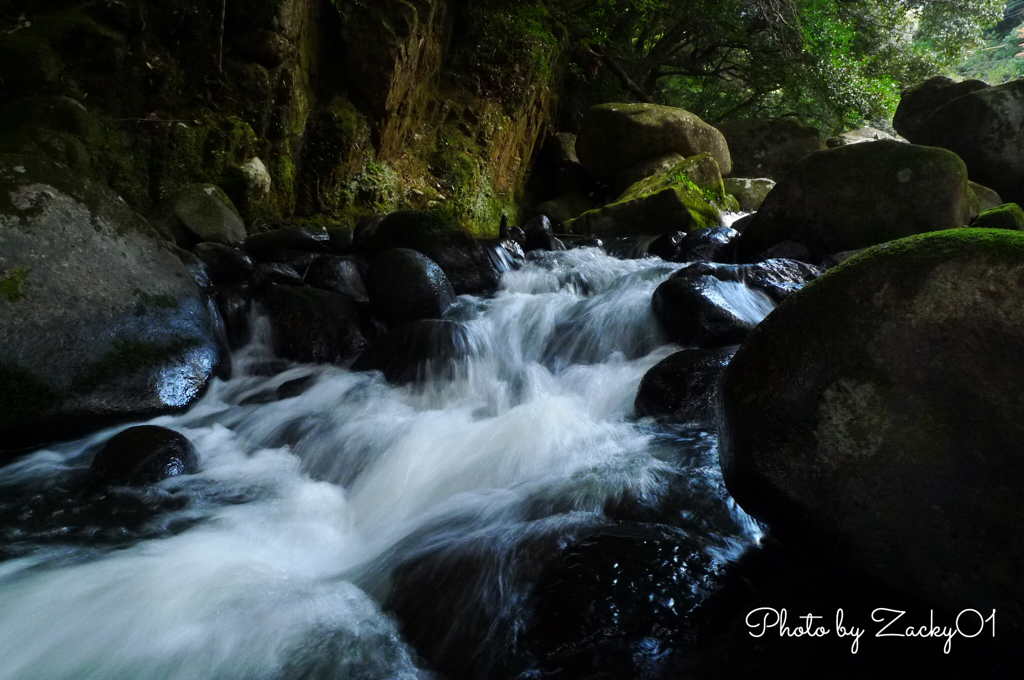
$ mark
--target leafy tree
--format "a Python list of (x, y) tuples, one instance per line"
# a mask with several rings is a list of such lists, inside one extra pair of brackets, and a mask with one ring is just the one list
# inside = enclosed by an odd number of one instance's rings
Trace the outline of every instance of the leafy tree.
[(979, 43), (984, 30), (1003, 16), (1004, 0), (549, 0), (553, 12), (590, 51), (580, 71), (597, 61), (604, 62), (634, 97), (684, 106), (714, 121), (728, 117), (794, 115), (831, 130), (889, 118), (902, 88), (954, 66)]

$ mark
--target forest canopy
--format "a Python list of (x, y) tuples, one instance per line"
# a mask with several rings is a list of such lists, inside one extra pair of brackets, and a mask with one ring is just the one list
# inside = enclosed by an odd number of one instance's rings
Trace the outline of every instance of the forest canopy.
[[(949, 72), (980, 44), (985, 31), (1003, 18), (1006, 0), (548, 0), (546, 4), (552, 18), (564, 25), (589, 54), (591, 77), (600, 65), (638, 99), (683, 106), (713, 120), (751, 116), (796, 116), (829, 130), (889, 119), (902, 89), (938, 73)], [(577, 75), (586, 80), (587, 57), (576, 61)]]

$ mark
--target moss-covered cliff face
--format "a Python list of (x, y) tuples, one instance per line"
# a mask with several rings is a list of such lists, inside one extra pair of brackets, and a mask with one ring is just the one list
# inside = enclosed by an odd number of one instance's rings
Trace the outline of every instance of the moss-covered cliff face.
[[(560, 59), (566, 40), (532, 0), (0, 0), (0, 151), (44, 155), (107, 183), (143, 214), (184, 183), (216, 183), (229, 194), (253, 228), (284, 219), (338, 222), (406, 207), (439, 209), (479, 235), (495, 232), (502, 213), (514, 214), (530, 159), (554, 112)], [(271, 181), (254, 181), (253, 168), (265, 167)]]

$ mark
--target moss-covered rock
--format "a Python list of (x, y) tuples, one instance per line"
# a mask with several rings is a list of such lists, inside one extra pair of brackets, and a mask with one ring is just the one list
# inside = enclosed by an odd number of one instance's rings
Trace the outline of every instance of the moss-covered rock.
[(718, 127), (727, 141), (733, 162), (733, 174), (743, 177), (764, 177), (778, 181), (799, 161), (811, 154), (826, 149), (826, 141), (818, 129), (788, 118), (779, 120), (747, 119), (721, 123)]
[(1015, 80), (1001, 85), (980, 89), (952, 100), (927, 117), (921, 125), (919, 143), (949, 149), (962, 158), (967, 166), (971, 179), (993, 189), (1006, 201), (1024, 203), (1024, 156), (1019, 152), (1024, 144), (1024, 80)]
[(222, 357), (205, 300), (179, 259), (164, 247), (149, 225), (100, 184), (73, 175), (66, 167), (40, 158), (5, 155), (0, 156), (0, 268), (4, 281), (0, 309), (0, 403), (0, 448), (7, 449), (78, 434), (117, 421), (185, 407), (197, 399)]
[(625, 169), (618, 174), (611, 186), (612, 195), (618, 196), (625, 192), (629, 187), (651, 176), (667, 172), (686, 159), (680, 154), (673, 151), (668, 153), (643, 160)]
[(671, 231), (683, 231), (720, 226), (721, 211), (736, 208), (735, 200), (725, 194), (723, 182), (715, 160), (710, 154), (701, 154), (687, 159), (668, 172), (651, 176), (630, 187), (614, 202), (601, 208), (586, 212), (562, 226), (568, 233), (588, 235), (592, 234), (602, 238), (615, 238), (628, 236), (661, 234)]
[(596, 179), (611, 183), (618, 174), (641, 161), (672, 152), (688, 157), (709, 152), (719, 166), (721, 173), (726, 176), (733, 171), (729, 148), (722, 134), (695, 115), (682, 109), (648, 104), (603, 104), (591, 108), (584, 120), (576, 142), (576, 150), (581, 163)]
[(982, 212), (970, 226), (974, 228), (1001, 229), (1020, 231), (1024, 231), (1024, 211), (1018, 204), (1009, 203)]
[(815, 548), (892, 586), (957, 612), (968, 606), (984, 612), (997, 607), (1002, 621), (1024, 617), (1024, 591), (1017, 567), (1024, 562), (1024, 517), (1019, 500), (1024, 492), (1024, 413), (1018, 390), (1024, 375), (1024, 295), (1019, 283), (1024, 275), (1024, 234), (1002, 230), (959, 229), (904, 238), (870, 249), (836, 267), (775, 310), (744, 343), (725, 372), (720, 403), (721, 461), (727, 487), (742, 507), (784, 537), (816, 540)]
[(893, 127), (902, 136), (913, 143), (926, 144), (924, 133), (926, 119), (941, 107), (959, 97), (988, 88), (988, 84), (979, 80), (967, 80), (959, 82), (945, 76), (937, 76), (925, 81), (919, 85), (909, 88), (902, 93), (900, 103), (893, 117)]
[(803, 159), (768, 195), (756, 216), (737, 241), (738, 261), (752, 261), (771, 247), (785, 240), (805, 245), (817, 256), (862, 248), (914, 234), (966, 226), (977, 212), (976, 201), (968, 186), (966, 166), (956, 155), (945, 150), (890, 141), (878, 141), (819, 152)]
[(237, 210), (225, 192), (215, 185), (205, 184), (197, 184), (185, 186), (167, 198), (157, 210), (155, 223), (171, 236), (180, 247), (190, 249), (198, 243), (211, 242), (231, 246), (241, 245), (246, 240), (246, 230)]

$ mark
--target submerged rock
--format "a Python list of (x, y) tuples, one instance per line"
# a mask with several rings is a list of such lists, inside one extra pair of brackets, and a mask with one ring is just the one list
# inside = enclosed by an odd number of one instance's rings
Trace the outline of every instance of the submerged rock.
[(967, 167), (956, 155), (945, 150), (890, 141), (848, 146), (817, 153), (801, 161), (770, 193), (752, 222), (737, 241), (737, 261), (750, 262), (779, 242), (792, 241), (808, 247), (815, 256), (862, 248), (914, 234), (965, 226), (977, 212), (976, 202), (967, 182)]
[(0, 155), (0, 329), (0, 447), (13, 448), (73, 436), (122, 420), (145, 417), (187, 407), (198, 398), (222, 361), (216, 331), (204, 297), (184, 266), (144, 220), (127, 208), (121, 199), (91, 181), (73, 175), (65, 167), (44, 159)]
[(381, 371), (388, 382), (395, 384), (419, 383), (428, 380), (450, 380), (457, 376), (459, 362), (468, 357), (470, 350), (468, 333), (463, 325), (452, 321), (425, 319), (400, 326), (375, 340), (358, 358), (351, 368), (356, 371)]
[(686, 235), (680, 244), (680, 251), (681, 261), (697, 261), (720, 262), (732, 260), (733, 241), (739, 236), (739, 232), (728, 227), (714, 227), (692, 231)]
[(678, 153), (685, 158), (708, 152), (716, 162), (724, 175), (732, 173), (732, 163), (728, 146), (722, 133), (693, 114), (682, 109), (650, 104), (633, 104), (611, 103), (592, 107), (585, 116), (576, 143), (576, 150), (583, 167), (597, 179), (604, 182), (612, 182), (620, 172), (640, 162), (672, 152)]
[(674, 354), (660, 362), (648, 371), (641, 381), (635, 401), (635, 412), (638, 417), (650, 417), (659, 421), (686, 424), (698, 427), (714, 427), (716, 422), (715, 409), (718, 381), (733, 354), (732, 350), (684, 350)]
[(391, 329), (409, 322), (425, 319), (441, 318), (455, 301), (455, 292), (441, 268), (429, 258), (414, 250), (399, 248), (380, 253), (371, 260), (365, 282), (369, 298), (375, 314)]
[(986, 612), (997, 607), (1004, 625), (1019, 627), (1024, 620), (1024, 590), (1016, 566), (1024, 563), (1024, 517), (1019, 500), (1024, 492), (1024, 409), (1018, 394), (1024, 371), (1024, 301), (1019, 283), (1024, 279), (1024, 235), (1014, 231), (962, 229), (912, 237), (881, 245), (845, 262), (776, 310), (744, 343), (725, 372), (720, 399), (721, 464), (729, 490), (742, 507), (786, 539), (813, 542), (836, 561), (860, 569), (887, 586), (956, 612), (967, 607)]
[(89, 470), (89, 479), (93, 484), (128, 486), (138, 486), (156, 483), (174, 476), (193, 474), (199, 470), (199, 458), (195, 448), (189, 439), (178, 432), (159, 426), (146, 425), (128, 428), (111, 438), (97, 454), (93, 460)]

